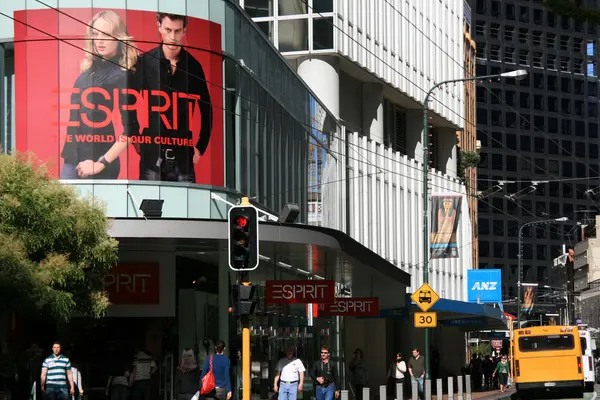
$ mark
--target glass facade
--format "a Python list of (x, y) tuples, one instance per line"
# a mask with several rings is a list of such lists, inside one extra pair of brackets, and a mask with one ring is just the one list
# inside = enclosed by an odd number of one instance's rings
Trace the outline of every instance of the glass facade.
[[(137, 0), (58, 0), (52, 9), (39, 1), (0, 4), (0, 12), (15, 19), (0, 16), (0, 38), (9, 38), (0, 46), (0, 145), (5, 153), (42, 148), (53, 151), (59, 178), (62, 166), (60, 158), (66, 129), (60, 128), (62, 105), (73, 106), (68, 96), (56, 95), (65, 88), (72, 90), (78, 75), (91, 18), (104, 10), (114, 11), (127, 27), (140, 54), (148, 54), (147, 48), (163, 48), (156, 30), (156, 12), (188, 16), (188, 46), (200, 62), (205, 58), (210, 67), (203, 65), (212, 100), (218, 97), (223, 101), (212, 103), (213, 121), (221, 120), (222, 149), (222, 184), (172, 181), (166, 179), (144, 182), (136, 177), (119, 182), (109, 179), (83, 180), (65, 179), (66, 183), (74, 184), (83, 196), (92, 195), (106, 202), (109, 216), (139, 217), (135, 199), (158, 198), (165, 200), (163, 218), (224, 219), (226, 214), (210, 194), (219, 194), (223, 200), (234, 201), (236, 197), (228, 189), (238, 191), (277, 213), (288, 202), (297, 203), (301, 209), (298, 223), (310, 220), (308, 205), (320, 202), (321, 173), (332, 135), (338, 130), (334, 119), (318, 101), (265, 35), (263, 26), (255, 24), (234, 1), (161, 0), (149, 3)], [(158, 247), (144, 241), (121, 239), (121, 260), (143, 260), (160, 265), (160, 304), (124, 304), (130, 311), (110, 315), (101, 321), (77, 320), (66, 329), (63, 325), (56, 332), (74, 343), (79, 327), (96, 331), (91, 340), (105, 343), (118, 353), (125, 345), (128, 358), (132, 346), (149, 348), (161, 362), (159, 394), (168, 393), (173, 371), (183, 348), (197, 348), (206, 339), (219, 339), (222, 324), (217, 315), (222, 299), (234, 280), (224, 263), (210, 257), (219, 251), (216, 245), (184, 256), (169, 247)], [(253, 321), (253, 361), (268, 364), (270, 383), (274, 364), (287, 341), (296, 342), (299, 356), (309, 364), (318, 356), (318, 346), (329, 343), (336, 359), (342, 356), (336, 326), (337, 318), (320, 318), (308, 323), (306, 306), (277, 307)], [(30, 88), (46, 85), (48, 93), (55, 93), (51, 103), (41, 99), (39, 104), (59, 114), (58, 125), (53, 117), (41, 118), (37, 114)], [(273, 268), (261, 268), (265, 277), (256, 281), (261, 290), (266, 279), (308, 279), (306, 274), (295, 275)], [(237, 321), (230, 317), (228, 343), (230, 350), (239, 349)], [(220, 27), (211, 31), (210, 46), (203, 49), (200, 26)], [(53, 54), (45, 69), (30, 61), (47, 53)], [(125, 334), (131, 327), (132, 337), (118, 345), (113, 343), (115, 332)], [(128, 165), (135, 152), (131, 146), (122, 156), (121, 165)], [(332, 48), (330, 35), (313, 43), (322, 48)], [(100, 385), (106, 373), (90, 370), (88, 374)], [(50, 34), (56, 37), (30, 44), (28, 38)], [(55, 130), (55, 134), (30, 126), (42, 123)], [(261, 389), (260, 375), (254, 375), (255, 394)], [(50, 146), (36, 143), (49, 137), (56, 142)], [(26, 134), (19, 128), (20, 124), (30, 125)], [(73, 60), (64, 58), (67, 51), (74, 53)], [(190, 315), (200, 318), (190, 326)], [(15, 45), (17, 33), (25, 38)], [(78, 340), (85, 342), (88, 337), (79, 335)], [(281, 29), (276, 20), (268, 23)], [(157, 40), (144, 40), (155, 34)], [(131, 90), (129, 85), (116, 90)], [(333, 11), (325, 4), (324, 12)], [(317, 25), (318, 17), (309, 21)], [(118, 138), (116, 128), (111, 137)]]
[[(505, 189), (479, 201), (480, 255), (479, 268), (501, 268), (505, 271), (504, 292), (510, 299), (515, 295), (518, 278), (515, 274), (518, 261), (518, 229), (524, 221), (568, 217), (570, 223), (543, 225), (523, 230), (523, 281), (547, 283), (552, 260), (562, 254), (562, 244), (577, 240), (576, 221), (586, 221), (598, 212), (598, 198), (594, 191), (600, 170), (598, 162), (598, 80), (595, 66), (597, 62), (597, 24), (581, 23), (566, 16), (559, 16), (535, 2), (526, 3), (509, 0), (479, 0), (470, 2), (474, 12), (473, 21), (477, 46), (477, 76), (488, 75), (525, 68), (530, 74), (521, 81), (510, 79), (499, 80), (477, 87), (477, 138), (481, 143), (481, 161), (479, 165), (479, 189), (483, 192), (494, 187), (500, 181), (518, 181), (505, 185)], [(531, 181), (523, 181), (522, 176), (531, 176)], [(542, 181), (537, 186), (533, 181)]]

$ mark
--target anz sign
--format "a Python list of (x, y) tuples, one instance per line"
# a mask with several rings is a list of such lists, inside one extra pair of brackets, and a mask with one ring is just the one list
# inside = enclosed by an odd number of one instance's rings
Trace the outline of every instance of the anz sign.
[(502, 270), (498, 269), (481, 269), (479, 270), (468, 270), (467, 282), (468, 288), (468, 301), (475, 303), (502, 303)]

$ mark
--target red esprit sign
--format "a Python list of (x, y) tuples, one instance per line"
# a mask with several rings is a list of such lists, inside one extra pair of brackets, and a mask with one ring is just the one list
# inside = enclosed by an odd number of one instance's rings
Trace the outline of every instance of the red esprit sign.
[(160, 282), (159, 265), (150, 263), (139, 263), (134, 264), (120, 264), (114, 267), (104, 279), (105, 289), (108, 293), (111, 304), (118, 304), (123, 305), (127, 304), (146, 305), (159, 304)]
[(336, 298), (335, 303), (327, 304), (322, 305), (323, 314), (329, 316), (379, 316), (379, 302), (378, 298), (364, 297), (356, 297), (354, 298)]
[(269, 280), (266, 283), (266, 302), (271, 304), (284, 303), (299, 303), (303, 304), (314, 303), (333, 303), (335, 300), (335, 281), (331, 280), (285, 280), (281, 281)]

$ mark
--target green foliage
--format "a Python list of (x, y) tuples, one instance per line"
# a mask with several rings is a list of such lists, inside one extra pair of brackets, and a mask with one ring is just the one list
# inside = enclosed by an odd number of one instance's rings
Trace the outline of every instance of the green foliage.
[(459, 165), (458, 170), (458, 175), (461, 180), (467, 184), (469, 183), (465, 181), (466, 174), (466, 170), (469, 168), (476, 168), (480, 161), (480, 154), (475, 151), (468, 151), (459, 151), (459, 156), (458, 161)]
[(481, 342), (477, 345), (475, 344), (471, 344), (470, 347), (471, 354), (472, 356), (476, 354), (483, 356), (486, 356), (491, 355), (492, 350), (491, 345), (489, 342)]
[(91, 200), (79, 199), (73, 187), (65, 185), (50, 177), (45, 168), (33, 156), (21, 154), (15, 157), (0, 154), (0, 311), (30, 308), (48, 314), (54, 318), (66, 321), (76, 312), (97, 317), (104, 315), (109, 303), (104, 291), (103, 277), (117, 261), (117, 242), (107, 234), (108, 222), (102, 207)]
[(577, 21), (582, 22), (588, 21), (593, 23), (600, 24), (600, 10), (597, 9), (584, 7), (582, 0), (544, 0), (542, 4), (554, 12), (559, 15), (571, 17)]

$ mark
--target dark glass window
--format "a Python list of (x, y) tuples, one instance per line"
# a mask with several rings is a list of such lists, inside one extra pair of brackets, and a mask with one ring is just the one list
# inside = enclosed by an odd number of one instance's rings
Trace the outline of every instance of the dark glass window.
[(318, 13), (333, 12), (333, 0), (319, 0), (313, 2), (313, 14)]
[[(322, 18), (318, 19), (313, 19), (313, 50), (320, 50), (333, 49), (333, 29), (334, 27), (333, 22), (333, 18)], [(323, 2), (331, 4), (333, 0)], [(323, 0), (313, 3), (318, 5)]]
[(564, 335), (554, 335), (532, 336), (519, 338), (519, 349), (524, 352), (529, 351), (568, 350), (574, 349), (575, 340), (573, 334), (566, 334)]

